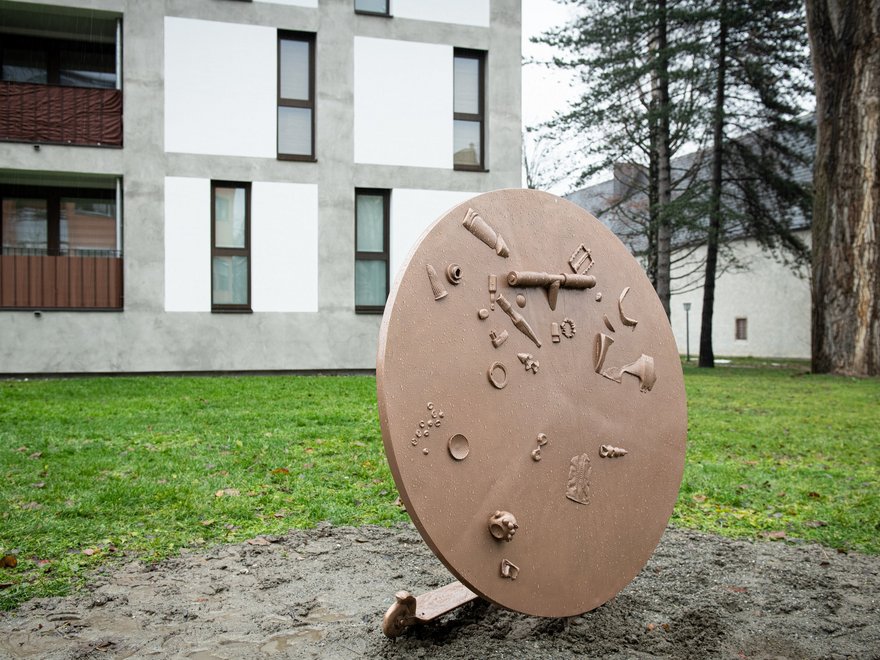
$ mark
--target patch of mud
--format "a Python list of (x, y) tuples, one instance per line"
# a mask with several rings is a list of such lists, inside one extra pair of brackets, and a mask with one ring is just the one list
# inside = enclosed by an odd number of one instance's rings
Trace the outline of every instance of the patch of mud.
[(670, 527), (643, 572), (618, 596), (592, 612), (564, 620), (523, 616), (477, 600), (431, 624), (411, 628), (394, 641), (381, 633), (381, 619), (399, 589), (423, 593), (453, 580), (411, 526), (348, 528), (323, 525), (314, 530), (296, 531), (262, 545), (240, 544), (193, 552), (151, 566), (134, 561), (95, 575), (88, 590), (70, 597), (34, 600), (12, 613), (0, 614), (0, 657), (61, 659), (76, 658), (309, 658), (369, 657), (374, 658), (708, 658), (880, 658), (880, 558), (854, 554), (844, 555), (813, 545), (736, 541)]

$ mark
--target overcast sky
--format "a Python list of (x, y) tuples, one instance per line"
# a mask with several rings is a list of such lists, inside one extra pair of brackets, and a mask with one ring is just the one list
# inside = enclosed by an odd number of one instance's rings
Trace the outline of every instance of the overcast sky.
[[(561, 110), (566, 106), (569, 90), (566, 78), (560, 74), (541, 66), (529, 65), (523, 67), (523, 122), (526, 126), (534, 124), (551, 117), (556, 110)], [(552, 0), (522, 0), (522, 26), (523, 34), (522, 51), (525, 58), (548, 59), (553, 53), (549, 47), (530, 43), (530, 37), (539, 35), (548, 29), (566, 23), (571, 13), (570, 7), (560, 5)]]

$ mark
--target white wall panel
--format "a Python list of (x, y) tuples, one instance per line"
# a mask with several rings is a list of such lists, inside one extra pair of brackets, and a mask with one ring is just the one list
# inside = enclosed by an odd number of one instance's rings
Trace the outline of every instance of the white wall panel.
[(424, 0), (391, 0), (391, 12), (395, 17), (431, 21), (454, 23), (482, 27), (490, 27), (490, 17), (489, 0), (448, 0), (428, 2)]
[(306, 184), (256, 182), (252, 184), (251, 229), (251, 242), (252, 308), (254, 312), (318, 312), (318, 190), (316, 185)]
[(453, 132), (452, 109), (452, 66), (453, 50), (451, 46), (361, 37), (354, 38), (354, 160), (359, 163), (421, 167), (452, 168)]
[(277, 31), (273, 28), (170, 17), (165, 17), (165, 150), (171, 152), (272, 158), (276, 157)]
[(165, 185), (165, 310), (175, 312), (197, 312), (210, 311), (211, 306), (210, 219), (210, 183), (209, 179), (172, 177), (166, 177)]
[[(723, 272), (716, 282), (713, 316), (713, 350), (716, 356), (740, 356), (810, 358), (810, 286), (808, 278), (800, 277), (787, 266), (762, 249), (754, 240), (739, 240), (731, 244), (736, 260), (744, 268)], [(703, 293), (702, 282), (694, 290), (672, 296), (670, 303), (672, 326), (680, 353), (685, 354), (689, 327), (691, 357), (698, 355)], [(735, 322), (737, 318), (747, 318), (747, 340), (735, 339)], [(706, 249), (701, 247), (693, 257), (693, 263), (702, 264)], [(691, 302), (688, 325), (683, 302)], [(810, 243), (809, 232), (802, 232), (800, 237)], [(687, 265), (679, 265), (677, 271), (684, 271)]]
[(390, 263), (391, 281), (393, 282), (399, 269), (412, 248), (425, 230), (444, 213), (458, 204), (475, 196), (475, 192), (444, 191), (411, 189), (393, 189), (391, 195), (390, 234)]

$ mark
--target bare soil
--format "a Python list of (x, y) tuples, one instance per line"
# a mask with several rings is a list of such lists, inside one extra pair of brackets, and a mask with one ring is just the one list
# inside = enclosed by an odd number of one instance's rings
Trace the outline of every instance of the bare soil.
[(103, 568), (93, 576), (87, 589), (69, 597), (33, 600), (11, 613), (0, 614), (0, 657), (19, 658), (349, 658), (549, 658), (880, 658), (880, 557), (841, 553), (814, 545), (739, 541), (669, 527), (652, 559), (637, 578), (614, 599), (592, 612), (566, 619), (535, 618), (508, 611), (478, 600), (431, 624), (411, 628), (394, 641), (381, 634), (381, 618), (398, 590), (407, 589), (418, 595), (453, 580), (411, 526), (350, 528), (326, 526), (183, 555), (153, 565), (131, 560)]

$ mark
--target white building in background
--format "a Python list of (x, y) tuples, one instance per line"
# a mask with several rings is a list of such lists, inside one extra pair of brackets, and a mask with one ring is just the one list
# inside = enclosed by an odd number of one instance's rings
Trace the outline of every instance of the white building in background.
[(448, 208), (482, 191), (520, 186), (521, 128), (521, 20), (519, 0), (57, 0), (47, 3), (0, 1), (0, 373), (35, 373), (373, 369), (381, 310), (396, 271), (422, 231)]
[[(728, 258), (719, 257), (719, 276), (716, 281), (713, 316), (713, 350), (716, 357), (809, 358), (811, 353), (811, 298), (809, 274), (805, 268), (794, 270), (780, 258), (764, 250), (754, 239), (744, 237), (729, 241), (725, 249), (729, 251)], [(685, 355), (689, 349), (694, 359), (699, 352), (702, 313), (705, 246), (687, 246), (673, 254), (673, 294), (670, 302), (671, 324), (680, 354)], [(621, 176), (568, 194), (567, 199), (596, 215), (620, 237), (634, 255), (638, 256), (641, 246), (637, 234), (630, 235), (614, 218), (601, 217), (600, 213), (621, 199)], [(810, 246), (810, 229), (805, 224), (796, 232), (806, 244)], [(735, 262), (736, 267), (725, 267), (725, 261)]]

